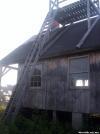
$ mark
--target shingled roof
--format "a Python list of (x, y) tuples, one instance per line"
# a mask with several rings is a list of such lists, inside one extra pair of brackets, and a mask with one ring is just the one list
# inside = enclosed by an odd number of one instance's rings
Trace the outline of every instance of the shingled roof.
[[(61, 35), (59, 39), (58, 39), (48, 48), (46, 52), (44, 52), (41, 56), (42, 58), (48, 56), (46, 57), (50, 56), (54, 55), (53, 56), (59, 53), (64, 53), (66, 52), (70, 53), (72, 51), (80, 50), (78, 51), (85, 50), (87, 48), (93, 48), (100, 47), (100, 18), (99, 20), (95, 26), (92, 30), (91, 32), (82, 45), (81, 48), (76, 48), (76, 46), (79, 42), (86, 32), (88, 28), (87, 27), (87, 21), (85, 21), (73, 24), (69, 29), (66, 28), (68, 27), (61, 28), (62, 32), (65, 29), (67, 29), (64, 33), (64, 34)], [(30, 50), (33, 43), (33, 41), (29, 41), (24, 44), (20, 46), (13, 51), (1, 60), (2, 65), (3, 64), (7, 64), (18, 63), (26, 59), (27, 56)], [(58, 34), (59, 36), (59, 30), (56, 30), (56, 35)], [(52, 39), (53, 41), (53, 38)], [(49, 42), (50, 44), (50, 41)]]

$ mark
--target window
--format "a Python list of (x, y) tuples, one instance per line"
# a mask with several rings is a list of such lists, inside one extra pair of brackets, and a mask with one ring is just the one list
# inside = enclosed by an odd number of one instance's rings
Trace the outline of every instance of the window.
[[(32, 74), (31, 80), (30, 87), (35, 87), (36, 88), (41, 87), (41, 76), (42, 68), (42, 64), (37, 64), (34, 71), (33, 76)], [(31, 64), (31, 66), (32, 66), (32, 65)]]
[(88, 55), (87, 57), (83, 57), (77, 58), (69, 59), (69, 78), (70, 88), (75, 88), (82, 87), (86, 88), (89, 87), (89, 62)]

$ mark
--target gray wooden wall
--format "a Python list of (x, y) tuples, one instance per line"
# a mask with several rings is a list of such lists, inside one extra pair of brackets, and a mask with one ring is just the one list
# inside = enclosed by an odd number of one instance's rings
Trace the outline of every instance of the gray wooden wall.
[[(88, 113), (100, 113), (100, 52), (90, 52), (92, 53), (76, 54), (78, 55), (67, 56), (52, 58), (47, 59), (42, 61), (42, 88), (40, 89), (30, 89), (28, 88), (24, 101), (24, 107), (36, 108), (36, 107), (40, 109), (57, 110), (60, 111), (77, 112)], [(90, 88), (88, 89), (69, 89), (68, 86), (68, 59), (69, 57), (80, 56), (86, 56), (84, 55), (89, 55), (90, 69)], [(19, 64), (19, 71), (20, 71), (23, 64), (21, 64), (23, 63)]]

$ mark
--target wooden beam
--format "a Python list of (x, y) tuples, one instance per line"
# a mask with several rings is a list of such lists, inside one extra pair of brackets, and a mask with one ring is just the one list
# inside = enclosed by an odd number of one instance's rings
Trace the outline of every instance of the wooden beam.
[[(55, 6), (58, 10), (58, 0), (53, 1), (51, 0), (50, 0), (49, 7), (49, 12), (51, 12), (51, 9), (52, 11)], [(57, 1), (57, 5), (56, 3)]]
[(91, 26), (89, 30), (88, 30), (80, 41), (77, 45), (77, 46), (75, 47), (80, 48), (82, 44), (83, 44), (85, 40), (88, 36), (96, 24), (97, 22), (100, 18), (100, 17), (99, 15)]
[(54, 109), (53, 112), (53, 121), (56, 121), (57, 117), (56, 115), (56, 111)]
[(1, 77), (5, 75), (7, 72), (11, 70), (10, 68), (5, 72), (3, 72), (5, 73), (1, 75)]
[(2, 72), (3, 75), (4, 71), (7, 69), (6, 66)]
[[(58, 8), (58, 5), (56, 4), (56, 0), (55, 1), (54, 3), (52, 0), (51, 0), (51, 4), (55, 7)], [(51, 6), (51, 8), (52, 8), (52, 7)]]
[(10, 66), (4, 66), (7, 68), (11, 69), (18, 70), (18, 68)]
[(90, 29), (90, 24), (91, 26), (90, 22), (91, 24), (90, 15), (90, 0), (87, 0), (87, 12), (88, 24), (88, 29)]

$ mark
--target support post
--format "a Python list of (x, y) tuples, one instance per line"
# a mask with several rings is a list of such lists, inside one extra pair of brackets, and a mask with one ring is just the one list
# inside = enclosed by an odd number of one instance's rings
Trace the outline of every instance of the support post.
[(59, 4), (58, 0), (57, 1), (57, 11), (59, 7)]
[(72, 126), (75, 130), (79, 130), (84, 124), (84, 117), (82, 113), (72, 113)]
[(92, 30), (100, 18), (100, 16), (98, 16), (91, 26), (90, 28), (85, 34), (77, 45), (77, 46), (75, 47), (80, 48), (82, 44), (83, 44), (85, 40)]
[(87, 0), (87, 13), (88, 25), (88, 29), (90, 29), (91, 22), (90, 19), (90, 0)]
[[(54, 6), (55, 7), (57, 11), (59, 7), (59, 3), (58, 0), (52, 1), (54, 0), (49, 0), (49, 14), (49, 18), (53, 18), (52, 17), (51, 15), (52, 15), (50, 12), (54, 10)], [(53, 19), (51, 19), (49, 23), (50, 28), (51, 26), (52, 21), (51, 20)], [(49, 27), (48, 38), (50, 34), (50, 29)], [(52, 6), (52, 4), (53, 4), (53, 5)]]
[(53, 121), (56, 121), (57, 117), (56, 115), (56, 111), (54, 109), (53, 112)]

